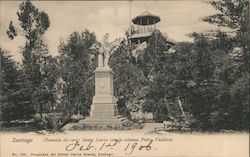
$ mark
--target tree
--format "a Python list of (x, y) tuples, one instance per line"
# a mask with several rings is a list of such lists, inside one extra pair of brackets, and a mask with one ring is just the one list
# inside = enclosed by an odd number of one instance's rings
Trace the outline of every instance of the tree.
[(59, 58), (60, 72), (60, 76), (63, 80), (65, 82), (65, 86), (63, 90), (63, 102), (65, 107), (65, 111), (69, 111), (65, 114), (71, 115), (75, 113), (80, 113), (86, 116), (89, 112), (89, 110), (92, 100), (93, 95), (94, 97), (94, 71), (97, 64), (96, 60), (97, 54), (97, 50), (91, 49), (94, 44), (96, 44), (96, 38), (95, 34), (86, 30), (80, 33), (75, 32), (70, 35), (69, 39), (65, 42), (62, 41), (59, 47), (59, 51), (60, 55)]
[(41, 71), (42, 79), (40, 84), (37, 88), (37, 90), (33, 92), (34, 101), (35, 101), (37, 105), (37, 109), (40, 113), (41, 118), (42, 117), (42, 113), (47, 113), (54, 112), (55, 108), (56, 98), (56, 92), (55, 85), (57, 82), (58, 77), (59, 79), (59, 66), (57, 62), (57, 59), (52, 57), (53, 56), (49, 56), (44, 59), (43, 68), (39, 71)]
[(23, 64), (22, 66), (25, 77), (30, 83), (26, 88), (27, 92), (27, 96), (31, 100), (28, 102), (35, 106), (39, 105), (41, 107), (36, 107), (42, 116), (42, 110), (41, 103), (39, 102), (43, 102), (38, 97), (42, 98), (44, 103), (46, 102), (47, 96), (50, 93), (41, 93), (40, 91), (44, 77), (42, 73), (42, 69), (44, 68), (44, 64), (47, 56), (48, 56), (48, 48), (43, 36), (50, 24), (49, 17), (44, 11), (40, 11), (28, 0), (23, 2), (19, 5), (19, 11), (17, 12), (20, 28), (14, 26), (12, 21), (10, 22), (9, 27), (7, 33), (10, 39), (14, 39), (17, 35), (22, 36), (26, 39), (25, 45), (22, 49), (23, 59)]
[(34, 108), (31, 104), (29, 97), (29, 81), (25, 79), (25, 75), (22, 70), (17, 67), (15, 63), (11, 58), (6, 51), (0, 49), (1, 62), (0, 66), (1, 68), (0, 74), (1, 72), (1, 78), (0, 93), (1, 97), (0, 102), (1, 120), (4, 121), (8, 121), (8, 122), (12, 120), (30, 118), (31, 115), (35, 112)]
[(164, 37), (160, 31), (155, 31), (150, 39), (147, 47), (142, 55), (141, 59), (139, 61), (140, 66), (144, 74), (148, 81), (147, 89), (145, 99), (146, 97), (146, 101), (143, 107), (144, 111), (153, 112), (154, 116), (156, 120), (161, 120), (163, 119), (159, 116), (163, 114), (165, 117), (167, 113), (166, 108), (166, 100), (171, 99), (175, 97), (175, 90), (173, 87), (173, 82), (175, 78), (174, 72), (175, 74), (174, 61), (175, 55), (168, 53), (168, 48), (169, 50), (167, 39), (168, 38)]
[[(194, 43), (190, 43), (187, 49), (185, 43), (180, 43), (177, 47), (176, 51), (177, 55), (177, 77), (177, 93), (187, 102), (189, 111), (191, 112), (196, 120), (195, 124), (197, 129), (208, 130), (215, 130), (230, 129), (239, 130), (243, 126), (242, 120), (246, 122), (248, 107), (242, 107), (241, 102), (247, 102), (247, 99), (240, 101), (233, 96), (231, 88), (233, 88), (238, 76), (234, 76), (237, 69), (237, 64), (235, 61), (227, 51), (232, 49), (232, 38), (225, 33), (219, 31), (211, 35), (204, 33), (198, 34), (194, 33)], [(243, 81), (242, 81), (238, 85), (242, 85)], [(247, 92), (241, 92), (246, 95)], [(243, 89), (249, 88), (247, 86)], [(188, 73), (184, 72), (188, 70)], [(228, 44), (224, 43), (228, 42)]]
[[(135, 109), (136, 105), (140, 102), (139, 101), (143, 100), (144, 94), (144, 88), (143, 83), (145, 83), (145, 78), (141, 70), (138, 66), (134, 61), (134, 59), (130, 52), (131, 51), (130, 47), (123, 42), (116, 51), (114, 51), (110, 58), (109, 64), (112, 69), (113, 69), (114, 73), (114, 93), (118, 99), (118, 110), (120, 114), (127, 116), (129, 116), (129, 112), (130, 112)], [(141, 108), (137, 108), (138, 110)]]
[(236, 1), (232, 0), (223, 0), (219, 1), (212, 1), (210, 2), (213, 7), (219, 11), (217, 14), (205, 17), (203, 20), (212, 24), (229, 28), (234, 32), (233, 43), (233, 48), (239, 48), (240, 52), (237, 53), (241, 53), (240, 60), (241, 64), (240, 69), (244, 71), (248, 71), (249, 67), (249, 55), (250, 39), (249, 35), (250, 31), (249, 8), (249, 1), (247, 0), (240, 0)]
[[(250, 42), (250, 31), (249, 8), (249, 1), (245, 0), (234, 1), (232, 0), (222, 0), (220, 1), (214, 1), (210, 2), (213, 7), (219, 11), (217, 14), (210, 16), (204, 18), (204, 21), (220, 26), (226, 27), (231, 29), (235, 33), (229, 38), (233, 39), (228, 43), (233, 46), (229, 51), (233, 59), (233, 62), (231, 68), (227, 68), (231, 73), (229, 78), (231, 78), (229, 86), (231, 100), (232, 100), (230, 105), (228, 109), (228, 116), (231, 124), (231, 128), (239, 130), (245, 129), (249, 129), (249, 94), (249, 64)], [(229, 34), (226, 31), (225, 34)]]
[(23, 58), (24, 56), (23, 63), (25, 68), (27, 68), (26, 71), (30, 70), (32, 64), (36, 65), (38, 63), (39, 59), (43, 59), (40, 57), (43, 56), (47, 53), (47, 49), (43, 39), (42, 36), (48, 28), (50, 24), (49, 18), (47, 14), (45, 12), (41, 11), (39, 11), (29, 0), (25, 2), (22, 2), (19, 6), (20, 11), (18, 12), (17, 12), (19, 23), (20, 21), (19, 26), (20, 24), (21, 28), (14, 26), (12, 20), (9, 25), (9, 30), (8, 28), (7, 33), (10, 39), (13, 39), (18, 35), (22, 36), (26, 38), (26, 42), (24, 47), (23, 50)]

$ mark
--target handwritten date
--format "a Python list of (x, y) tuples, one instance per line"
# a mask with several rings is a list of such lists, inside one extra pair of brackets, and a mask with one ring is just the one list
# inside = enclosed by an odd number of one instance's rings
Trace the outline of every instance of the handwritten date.
[(153, 140), (141, 143), (139, 142), (122, 142), (118, 140), (115, 140), (111, 142), (96, 142), (92, 141), (83, 143), (81, 143), (78, 141), (75, 142), (67, 145), (65, 149), (70, 152), (71, 151), (97, 151), (99, 152), (103, 150), (111, 150), (116, 148), (120, 149), (119, 148), (123, 149), (124, 153), (128, 155), (130, 155), (134, 153), (132, 152), (139, 151), (149, 151), (153, 148), (152, 147)]

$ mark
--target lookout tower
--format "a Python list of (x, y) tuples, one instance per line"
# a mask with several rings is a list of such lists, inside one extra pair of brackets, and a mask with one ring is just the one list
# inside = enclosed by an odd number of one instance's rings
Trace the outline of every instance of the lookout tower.
[(147, 11), (146, 11), (132, 19), (133, 24), (130, 29), (130, 33), (129, 40), (130, 43), (134, 43), (139, 44), (145, 41), (148, 42), (149, 37), (153, 34), (151, 33), (156, 29), (156, 25), (159, 21), (160, 23), (160, 17), (152, 14)]

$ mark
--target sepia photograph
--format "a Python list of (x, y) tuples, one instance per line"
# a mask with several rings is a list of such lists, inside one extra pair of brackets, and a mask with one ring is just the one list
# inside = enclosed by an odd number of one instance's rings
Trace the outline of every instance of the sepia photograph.
[(118, 157), (249, 157), (249, 82), (250, 26), (250, 0), (123, 0), (117, 1), (63, 0), (59, 1), (39, 0), (0, 0), (0, 140), (0, 157), (81, 157), (85, 156)]

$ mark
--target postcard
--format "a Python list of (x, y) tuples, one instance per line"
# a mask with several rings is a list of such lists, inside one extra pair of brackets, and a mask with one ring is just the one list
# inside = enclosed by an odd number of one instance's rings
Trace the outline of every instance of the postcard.
[(1, 63), (0, 106), (0, 157), (81, 157), (85, 156), (142, 157), (249, 157), (249, 84), (250, 20), (249, 0), (195, 0), (181, 1), (177, 0), (155, 1), (138, 0), (120, 1), (26, 1), (1, 1), (0, 28), (1, 39), (0, 46)]

